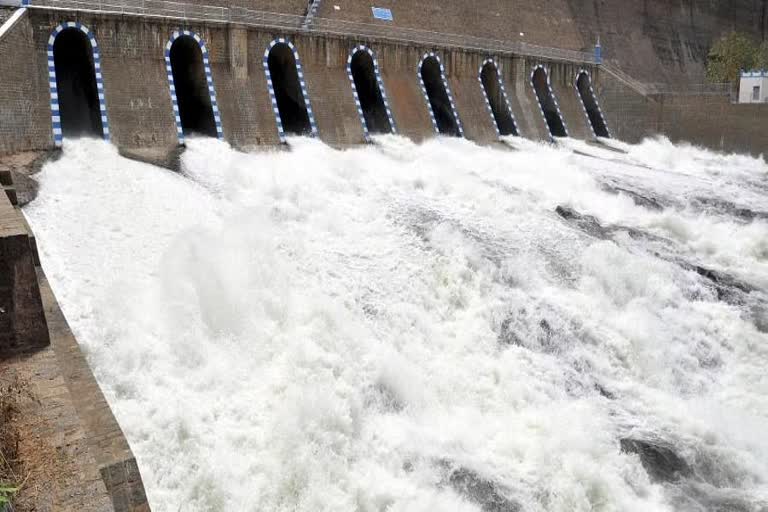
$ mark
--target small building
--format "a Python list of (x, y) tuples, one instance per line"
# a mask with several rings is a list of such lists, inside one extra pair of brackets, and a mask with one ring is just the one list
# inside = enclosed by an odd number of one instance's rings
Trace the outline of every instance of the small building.
[(740, 80), (739, 95), (739, 103), (759, 103), (768, 102), (768, 70), (754, 70), (750, 71), (742, 71)]

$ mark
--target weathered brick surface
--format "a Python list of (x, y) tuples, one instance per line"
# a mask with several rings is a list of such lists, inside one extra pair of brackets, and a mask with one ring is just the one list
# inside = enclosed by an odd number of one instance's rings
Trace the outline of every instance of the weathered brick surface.
[(584, 111), (574, 85), (580, 67), (568, 64), (553, 64), (549, 66), (551, 86), (558, 101), (562, 115), (568, 129), (569, 136), (575, 138), (585, 140), (593, 138), (593, 134), (588, 126)]
[(765, 150), (768, 146), (768, 130), (766, 130), (766, 119), (768, 119), (768, 104), (733, 104), (727, 96), (682, 96), (666, 95), (658, 98), (660, 111), (659, 122), (659, 130), (674, 141), (686, 141), (699, 145), (728, 152), (750, 153), (756, 156), (765, 154)]
[(658, 102), (642, 95), (633, 90), (606, 73), (601, 73), (595, 85), (599, 101), (609, 130), (613, 137), (632, 143), (639, 142), (644, 138), (659, 132), (658, 117), (660, 113)]
[(453, 94), (457, 110), (465, 132), (465, 138), (483, 144), (491, 143), (498, 139), (493, 119), (487, 109), (481, 86), (478, 80), (480, 67), (485, 59), (484, 54), (454, 51), (450, 53), (446, 68), (447, 77)]
[(530, 83), (531, 63), (523, 58), (517, 57), (500, 60), (500, 73), (507, 87), (509, 98), (521, 136), (534, 140), (548, 140), (548, 134), (545, 122), (538, 107), (538, 101)]
[(427, 105), (425, 101), (419, 84), (417, 72), (420, 59), (428, 49), (402, 45), (381, 45), (371, 41), (365, 42), (375, 51), (379, 64), (383, 82), (387, 93), (390, 105), (399, 133), (416, 141), (420, 141), (435, 134), (430, 118)]
[(284, 13), (284, 14), (305, 15), (309, 3), (308, 0), (186, 0), (185, 3), (206, 6), (238, 7), (262, 11)]
[(7, 33), (0, 40), (0, 155), (23, 150), (48, 148), (53, 145), (47, 75), (45, 68), (45, 51), (34, 43), (34, 30), (29, 16), (25, 16)]
[(339, 39), (298, 37), (296, 41), (302, 60), (309, 94), (322, 140), (332, 145), (344, 145), (364, 142), (362, 125), (359, 119), (350, 81), (347, 72), (347, 59), (352, 47), (348, 42)]
[(0, 26), (8, 19), (9, 19), (15, 10), (14, 8), (8, 7), (0, 7)]
[[(443, 33), (471, 35), (488, 39), (519, 41), (562, 48), (579, 49), (583, 46), (582, 38), (574, 22), (568, 0), (552, 0), (545, 2), (530, 0), (483, 0), (446, 2), (438, 0), (323, 0), (318, 15), (322, 17), (406, 28), (420, 29)], [(373, 5), (391, 9), (394, 19), (392, 23), (373, 19), (371, 8)]]

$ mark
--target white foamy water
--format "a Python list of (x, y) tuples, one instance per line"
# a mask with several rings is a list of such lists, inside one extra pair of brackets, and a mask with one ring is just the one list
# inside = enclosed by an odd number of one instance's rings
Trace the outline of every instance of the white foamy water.
[(40, 194), (25, 212), (38, 238), (44, 269), (137, 457), (154, 511), (637, 511), (764, 511), (768, 506), (768, 316), (764, 291), (768, 286), (768, 167), (762, 160), (715, 154), (658, 140), (632, 146), (611, 142), (624, 153), (568, 140), (559, 148), (513, 140), (516, 150), (482, 148), (461, 140), (435, 140), (418, 146), (398, 137), (384, 137), (378, 145), (339, 152), (313, 140), (294, 140), (292, 151), (244, 155), (215, 140), (193, 140), (183, 157), (183, 175), (120, 158), (113, 147), (97, 141), (68, 141), (62, 158), (39, 173)]

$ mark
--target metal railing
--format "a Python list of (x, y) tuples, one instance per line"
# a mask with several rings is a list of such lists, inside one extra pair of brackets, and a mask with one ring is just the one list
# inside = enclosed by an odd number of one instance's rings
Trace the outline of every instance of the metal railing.
[(732, 101), (735, 101), (738, 91), (736, 84), (730, 83), (683, 83), (679, 84), (661, 83), (646, 83), (638, 80), (612, 65), (603, 63), (601, 70), (635, 91), (644, 96), (658, 96), (662, 95), (671, 96), (726, 96), (730, 97)]
[(601, 71), (610, 75), (630, 88), (634, 90), (643, 96), (649, 96), (651, 93), (650, 88), (644, 83), (632, 77), (618, 68), (604, 62), (601, 67)]
[(654, 83), (650, 84), (646, 84), (652, 94), (677, 95), (706, 95), (729, 96), (733, 96), (735, 89), (735, 84), (729, 83), (705, 83), (683, 84), (675, 85), (663, 83)]
[(523, 56), (579, 63), (596, 64), (595, 53), (539, 46), (522, 42), (488, 39), (469, 35), (451, 34), (423, 30), (314, 17), (311, 24), (305, 24), (305, 16), (253, 10), (245, 8), (196, 5), (164, 0), (24, 0), (32, 8), (72, 10), (134, 16), (167, 18), (214, 23), (233, 23), (250, 26), (286, 30), (297, 32), (324, 34), (363, 38), (371, 38), (418, 45), (459, 48), (486, 52), (514, 54)]

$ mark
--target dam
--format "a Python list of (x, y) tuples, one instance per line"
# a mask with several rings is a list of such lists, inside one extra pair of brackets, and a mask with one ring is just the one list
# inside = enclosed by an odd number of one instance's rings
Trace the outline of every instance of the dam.
[[(313, 1), (310, 10), (303, 1), (279, 8), (266, 3), (149, 2), (28, 1), (15, 12), (0, 41), (5, 51), (25, 55), (25, 69), (6, 61), (2, 75), (7, 81), (0, 102), (6, 115), (0, 153), (60, 146), (64, 132), (100, 134), (127, 152), (164, 154), (183, 141), (185, 132), (218, 137), (240, 148), (283, 144), (287, 133), (308, 133), (337, 148), (367, 142), (369, 133), (396, 126), (398, 133), (417, 141), (445, 132), (487, 145), (508, 134), (544, 141), (567, 135), (581, 139), (608, 138), (612, 132), (622, 140), (637, 141), (656, 132), (679, 138), (677, 131), (690, 128), (687, 140), (720, 149), (745, 151), (765, 143), (751, 119), (760, 115), (760, 105), (735, 105), (723, 94), (682, 94), (628, 75), (614, 63), (624, 64), (639, 49), (602, 33), (574, 15), (584, 7), (564, 2), (544, 13), (527, 6), (529, 29), (522, 18), (484, 27), (483, 13), (503, 13), (492, 1), (458, 17), (472, 16), (474, 25), (468, 30), (445, 15), (430, 17), (427, 6), (387, 8), (392, 20), (375, 19), (370, 8)], [(684, 84), (701, 80), (701, 41), (706, 34), (673, 33), (641, 59), (663, 63), (657, 73), (675, 77)], [(704, 126), (693, 116), (704, 108), (717, 109), (721, 118), (730, 120), (728, 129), (712, 124)], [(665, 63), (664, 45), (678, 46), (682, 36), (692, 56)], [(759, 30), (746, 16), (747, 5), (734, 9), (732, 24)], [(544, 20), (563, 20), (565, 29), (536, 22), (536, 13)], [(76, 84), (84, 94), (75, 98), (68, 85)], [(25, 78), (25, 88), (12, 85), (19, 75)], [(422, 11), (428, 25), (415, 28)], [(363, 49), (371, 62), (363, 63)], [(602, 16), (617, 16), (612, 9)]]
[(768, 505), (766, 349), (768, 295), (765, 104), (736, 104), (732, 87), (704, 82), (710, 45), (731, 30), (764, 39), (768, 18), (763, 1), (711, 2), (476, 1), (345, 0), (0, 0), (0, 184), (0, 376), (6, 413), (0, 416), (1, 452), (0, 485), (10, 484), (15, 510), (105, 511), (358, 510), (562, 511), (597, 510), (762, 512)]

